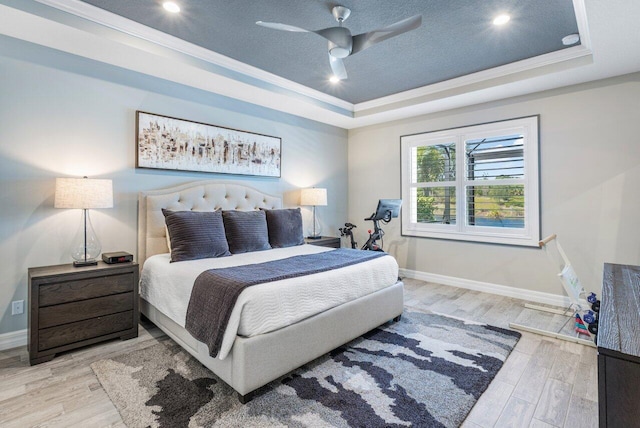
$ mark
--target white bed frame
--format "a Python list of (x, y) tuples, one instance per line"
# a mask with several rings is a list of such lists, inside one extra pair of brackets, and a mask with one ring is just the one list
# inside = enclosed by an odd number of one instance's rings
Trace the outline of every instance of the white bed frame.
[[(403, 310), (403, 284), (399, 281), (388, 287), (371, 294), (341, 305), (294, 324), (272, 332), (248, 338), (238, 336), (228, 356), (223, 360), (209, 357), (207, 345), (193, 338), (186, 330), (142, 298), (140, 304), (141, 312), (176, 342), (239, 393), (240, 401), (244, 403), (251, 399), (257, 389), (275, 379), (393, 319), (399, 320)], [(165, 223), (161, 209), (180, 210), (211, 211), (219, 208), (245, 210), (282, 208), (281, 198), (265, 194), (255, 189), (242, 185), (211, 181), (200, 181), (165, 189), (143, 192), (139, 196), (139, 219), (138, 260), (143, 269), (145, 260), (152, 255), (168, 252)]]

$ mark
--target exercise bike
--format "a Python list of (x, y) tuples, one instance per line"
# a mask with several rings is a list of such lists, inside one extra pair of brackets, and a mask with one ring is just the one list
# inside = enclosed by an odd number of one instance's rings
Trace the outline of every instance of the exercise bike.
[[(399, 199), (380, 199), (376, 211), (363, 220), (373, 222), (374, 226), (373, 231), (368, 229), (369, 237), (365, 244), (361, 248), (361, 250), (378, 251), (383, 251), (383, 240), (384, 232), (378, 223), (381, 222), (387, 224), (394, 218), (398, 217), (402, 201)], [(352, 230), (357, 227), (351, 223), (345, 223), (345, 227), (339, 229), (341, 236), (350, 236), (351, 249), (357, 249), (357, 243), (354, 238)], [(376, 242), (380, 239), (380, 245)]]

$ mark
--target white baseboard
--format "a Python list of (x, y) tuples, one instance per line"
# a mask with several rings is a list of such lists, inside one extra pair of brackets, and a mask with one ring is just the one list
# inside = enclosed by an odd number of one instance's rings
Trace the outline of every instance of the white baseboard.
[(14, 348), (27, 345), (27, 338), (28, 330), (26, 329), (16, 331), (2, 334), (0, 334), (0, 351)]
[(568, 307), (571, 303), (569, 298), (565, 296), (542, 292), (483, 282), (431, 273), (405, 269), (400, 269), (399, 274), (404, 277), (445, 285), (452, 286), (499, 295), (540, 303), (563, 307)]

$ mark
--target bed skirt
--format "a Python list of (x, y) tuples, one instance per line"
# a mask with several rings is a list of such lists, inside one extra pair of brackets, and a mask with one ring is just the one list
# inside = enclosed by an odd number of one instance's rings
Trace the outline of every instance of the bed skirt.
[(141, 312), (183, 348), (239, 393), (242, 401), (258, 388), (381, 325), (401, 315), (403, 310), (403, 283), (399, 281), (393, 285), (353, 301), (348, 302), (294, 324), (272, 332), (251, 337), (237, 337), (230, 353), (224, 360), (210, 357), (207, 346), (193, 338), (185, 329), (160, 312), (152, 305), (142, 298), (140, 304)]

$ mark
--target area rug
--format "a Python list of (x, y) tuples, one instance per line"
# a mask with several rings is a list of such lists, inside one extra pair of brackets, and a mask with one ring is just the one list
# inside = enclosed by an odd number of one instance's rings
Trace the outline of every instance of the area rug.
[(400, 322), (386, 324), (273, 382), (264, 388), (264, 392), (245, 405), (240, 404), (234, 391), (169, 338), (152, 346), (110, 359), (95, 362), (91, 366), (128, 427), (397, 427), (408, 426), (431, 427), (458, 427), (495, 376), (521, 336), (517, 332), (436, 314), (405, 311)]

